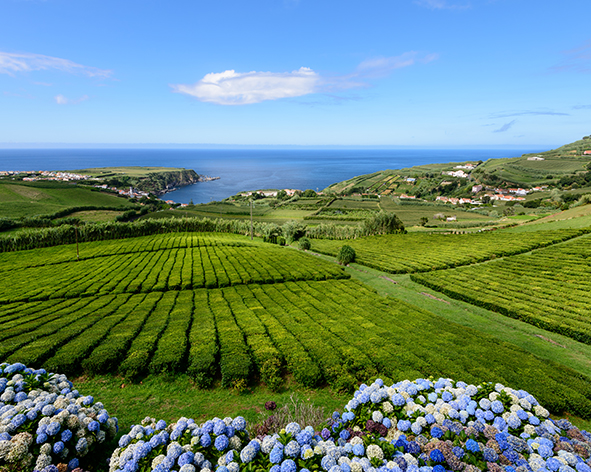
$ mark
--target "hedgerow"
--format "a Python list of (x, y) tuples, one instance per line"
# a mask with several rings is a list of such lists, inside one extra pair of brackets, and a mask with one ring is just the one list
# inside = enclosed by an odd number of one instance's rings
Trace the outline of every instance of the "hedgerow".
[(591, 283), (588, 277), (589, 271), (588, 259), (591, 255), (591, 239), (586, 236), (579, 239), (541, 250), (531, 254), (511, 257), (474, 268), (469, 267), (412, 276), (413, 280), (449, 296), (523, 321), (538, 327), (564, 335), (591, 345), (591, 324), (589, 320), (591, 297)]
[[(487, 232), (463, 234), (424, 234), (418, 233), (374, 236), (349, 240), (345, 243), (355, 250), (357, 262), (376, 269), (392, 273), (428, 272), (433, 270), (446, 269), (487, 261), (495, 258), (514, 255), (545, 247), (590, 233), (591, 229), (566, 229), (524, 233), (518, 237), (513, 233), (499, 232)], [(317, 252), (337, 257), (343, 241), (313, 240), (312, 249)]]

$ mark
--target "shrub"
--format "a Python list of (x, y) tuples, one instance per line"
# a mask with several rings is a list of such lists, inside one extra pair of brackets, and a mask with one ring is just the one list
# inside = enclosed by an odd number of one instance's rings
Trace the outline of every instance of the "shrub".
[(60, 470), (71, 470), (79, 466), (80, 462), (95, 465), (102, 462), (106, 465), (103, 448), (118, 432), (117, 418), (111, 418), (100, 402), (95, 403), (92, 396), (81, 396), (64, 374), (51, 374), (42, 369), (34, 370), (20, 363), (10, 364), (3, 362), (0, 366), (0, 402), (1, 407), (0, 432), (0, 470), (16, 471), (23, 470), (51, 470), (49, 466), (62, 464)]
[(340, 264), (346, 265), (350, 263), (355, 261), (356, 254), (354, 249), (351, 246), (345, 245), (343, 246), (342, 246), (337, 256), (337, 259)]
[(304, 237), (299, 240), (299, 249), (304, 250), (308, 250), (311, 248), (311, 244), (310, 240), (306, 237)]

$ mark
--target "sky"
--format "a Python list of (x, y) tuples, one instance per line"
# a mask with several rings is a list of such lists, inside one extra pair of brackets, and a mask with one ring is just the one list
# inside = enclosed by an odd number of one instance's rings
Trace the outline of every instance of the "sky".
[(168, 0), (0, 0), (0, 145), (55, 143), (174, 144), (178, 143), (236, 145), (477, 146), (561, 145), (591, 134), (591, 31), (586, 20), (591, 14), (590, 0), (565, 0), (559, 3), (528, 0)]

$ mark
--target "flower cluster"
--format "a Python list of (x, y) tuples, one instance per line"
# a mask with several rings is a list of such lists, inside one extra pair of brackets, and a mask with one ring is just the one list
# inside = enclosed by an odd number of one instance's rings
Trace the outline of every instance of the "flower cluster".
[(119, 446), (112, 454), (109, 468), (110, 472), (120, 471), (129, 472), (144, 470), (147, 465), (154, 471), (161, 472), (173, 470), (179, 470), (183, 472), (193, 472), (197, 470), (213, 470), (215, 465), (222, 464), (231, 467), (231, 463), (237, 464), (234, 460), (238, 455), (238, 451), (247, 451), (248, 435), (243, 417), (219, 419), (218, 417), (199, 425), (192, 419), (182, 418), (175, 423), (168, 426), (165, 421), (146, 418), (138, 425), (133, 425), (130, 431), (119, 439)]
[(377, 439), (388, 445), (384, 448), (390, 452), (394, 446), (394, 459), (404, 471), (413, 465), (421, 468), (421, 472), (452, 470), (461, 470), (472, 472), (479, 470), (518, 472), (532, 471), (591, 472), (591, 434), (577, 429), (565, 420), (555, 421), (549, 418), (549, 412), (538, 403), (536, 399), (525, 391), (508, 388), (500, 384), (487, 383), (477, 386), (445, 379), (435, 381), (419, 379), (413, 382), (406, 380), (386, 388), (380, 379), (369, 386), (363, 384), (345, 407), (346, 412), (334, 422), (332, 428), (341, 435), (363, 437), (365, 442)]
[(117, 435), (117, 419), (110, 417), (100, 402), (95, 403), (91, 396), (81, 396), (65, 375), (51, 374), (42, 369), (34, 370), (19, 363), (13, 364), (1, 363), (0, 368), (0, 466), (7, 465), (28, 470), (47, 471), (55, 469), (55, 464), (66, 464), (69, 470), (78, 468), (80, 458), (91, 454), (96, 445)]
[(162, 421), (147, 419), (122, 437), (110, 463), (110, 472), (152, 471), (157, 472), (237, 472), (241, 471), (298, 472), (320, 471), (333, 472), (441, 472), (452, 471), (475, 472), (591, 472), (591, 434), (577, 429), (565, 420), (554, 421), (534, 397), (524, 391), (507, 388), (499, 384), (470, 385), (445, 379), (435, 381), (420, 379), (413, 382), (406, 381), (387, 387), (379, 380), (368, 386), (363, 384), (347, 405), (342, 416), (336, 411), (321, 432), (291, 422), (279, 434), (259, 436), (249, 441), (243, 418), (215, 418), (200, 425), (185, 417), (169, 427)]

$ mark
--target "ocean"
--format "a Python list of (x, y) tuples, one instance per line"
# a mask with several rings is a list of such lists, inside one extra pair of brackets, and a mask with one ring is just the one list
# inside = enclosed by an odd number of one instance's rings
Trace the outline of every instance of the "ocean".
[(491, 158), (514, 157), (527, 153), (548, 150), (545, 146), (531, 148), (453, 149), (228, 149), (21, 149), (0, 149), (0, 170), (38, 171), (43, 170), (71, 170), (95, 167), (124, 166), (153, 166), (182, 167), (195, 170), (199, 174), (220, 177), (219, 180), (198, 183), (167, 194), (164, 198), (180, 203), (204, 203), (221, 200), (242, 191), (277, 188), (286, 188), (322, 190), (331, 184), (360, 175), (387, 169), (397, 169), (433, 163), (461, 162), (471, 160), (486, 160)]

